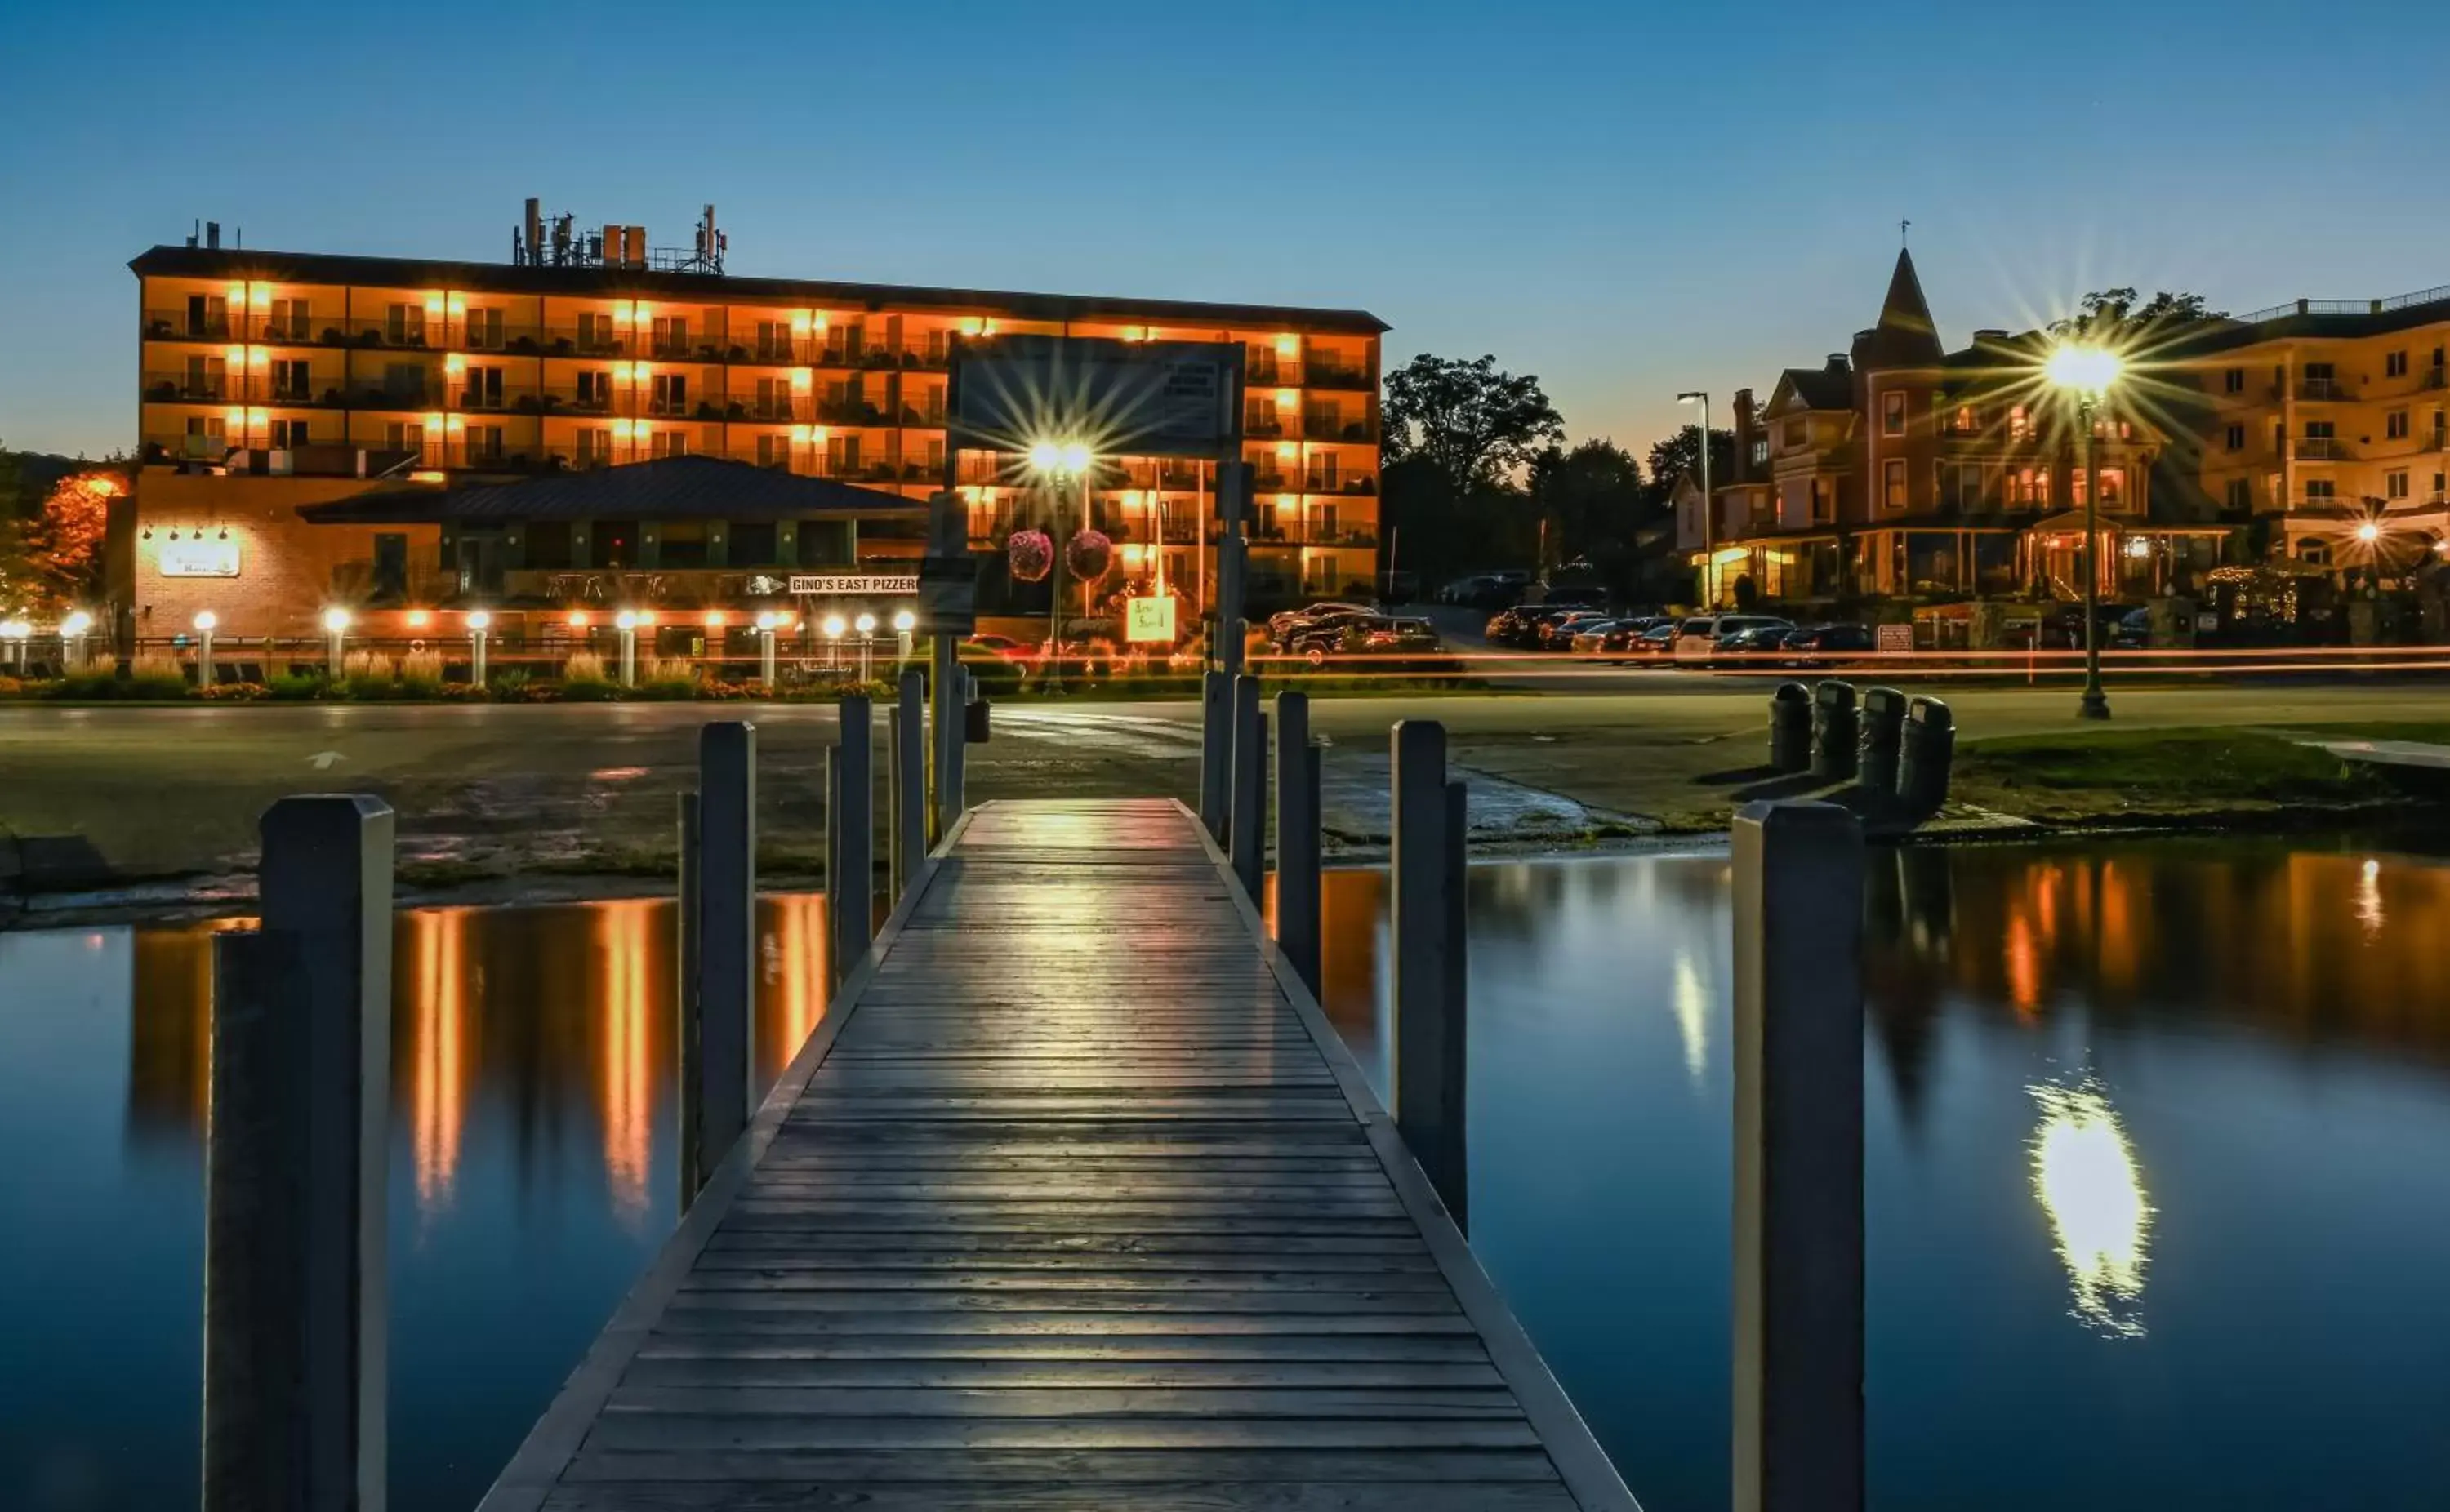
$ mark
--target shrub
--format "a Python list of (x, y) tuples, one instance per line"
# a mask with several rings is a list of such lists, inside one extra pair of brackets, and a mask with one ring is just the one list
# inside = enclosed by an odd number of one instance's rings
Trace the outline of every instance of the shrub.
[(267, 697), (277, 701), (306, 701), (316, 699), (323, 693), (325, 685), (322, 675), (313, 671), (295, 668), (274, 675), (266, 688)]
[(491, 680), (490, 695), (503, 702), (530, 702), (540, 696), (542, 689), (535, 681), (532, 673), (524, 668), (512, 668), (495, 675)]
[(250, 702), (262, 700), (271, 695), (271, 690), (264, 684), (249, 683), (219, 684), (202, 689), (202, 695), (206, 701), (221, 702)]
[(184, 670), (178, 659), (172, 656), (155, 653), (138, 655), (131, 666), (131, 679), (176, 680), (184, 684)]
[(605, 673), (602, 658), (592, 652), (574, 652), (564, 663), (559, 695), (565, 700), (583, 702), (610, 701), (619, 696), (619, 689)]
[(444, 681), (442, 657), (438, 651), (428, 649), (414, 651), (402, 658), (399, 665), (399, 677), (402, 692), (407, 696), (420, 698), (438, 697), (442, 693)]
[(393, 658), (384, 652), (360, 650), (346, 653), (342, 662), (342, 674), (344, 681), (354, 682), (361, 680), (388, 685), (396, 680), (399, 671)]
[(640, 697), (662, 700), (685, 700), (694, 697), (699, 690), (700, 679), (694, 664), (685, 660), (651, 659), (645, 667), (637, 692)]

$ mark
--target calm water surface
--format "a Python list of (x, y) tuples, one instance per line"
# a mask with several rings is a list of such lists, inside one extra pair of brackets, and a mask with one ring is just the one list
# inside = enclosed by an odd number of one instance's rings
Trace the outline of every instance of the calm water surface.
[[(2450, 866), (2331, 845), (2159, 843), (2070, 851), (1980, 850), (1875, 856), (1867, 1078), (1872, 1484), (1879, 1508), (2426, 1507), (2450, 1502)], [(1726, 861), (1700, 855), (1483, 866), (1472, 873), (1472, 1167), (1475, 1248), (1651, 1512), (1698, 1512), (1726, 1502), (1729, 1108)], [(655, 903), (404, 914), (396, 949), (393, 1224), (394, 1503), (411, 1512), (472, 1505), (669, 1230), (673, 1206), (670, 911)], [(194, 1502), (209, 929), (0, 934), (0, 1141), (20, 1153), (0, 1173), (0, 1507), (149, 1508)], [(1355, 871), (1330, 878), (1328, 1010), (1376, 1077), (1383, 1037), (1382, 879)], [(759, 1056), (769, 1076), (823, 1013), (820, 901), (781, 898), (766, 905)]]

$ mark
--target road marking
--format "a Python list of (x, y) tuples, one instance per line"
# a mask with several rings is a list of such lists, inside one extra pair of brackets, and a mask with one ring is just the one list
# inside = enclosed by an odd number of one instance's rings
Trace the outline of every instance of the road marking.
[(319, 770), (328, 770), (332, 765), (345, 759), (341, 752), (326, 750), (309, 756), (305, 760)]

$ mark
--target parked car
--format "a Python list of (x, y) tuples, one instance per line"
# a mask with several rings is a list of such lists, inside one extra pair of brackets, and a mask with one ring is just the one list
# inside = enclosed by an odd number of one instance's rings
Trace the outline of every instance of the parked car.
[(1526, 630), (1526, 611), (1519, 607), (1504, 610), (1488, 621), (1484, 630), (1485, 637), (1493, 645), (1507, 646), (1518, 644)]
[(1563, 613), (1544, 624), (1541, 630), (1538, 645), (1544, 650), (1560, 651), (1569, 649), (1573, 636), (1587, 626), (1606, 622), (1607, 616), (1603, 612), (1592, 611), (1574, 611)]
[(1705, 660), (1715, 653), (1721, 637), (1740, 631), (1771, 626), (1786, 630), (1794, 629), (1793, 623), (1774, 616), (1740, 614), (1721, 614), (1687, 618), (1682, 624), (1674, 643), (1674, 655), (1681, 660)]
[(1876, 650), (1876, 636), (1871, 627), (1858, 623), (1829, 623), (1794, 630), (1784, 639), (1784, 649), (1790, 651), (1821, 654), (1869, 652)]
[(1281, 650), (1293, 654), (1306, 654), (1314, 647), (1330, 652), (1342, 649), (1347, 631), (1353, 626), (1366, 621), (1387, 617), (1367, 610), (1340, 610), (1310, 617), (1295, 623), (1277, 645)]
[(1682, 631), (1682, 622), (1672, 619), (1666, 619), (1628, 638), (1624, 649), (1630, 655), (1637, 657), (1664, 657), (1672, 654), (1674, 646)]
[(1750, 626), (1732, 630), (1720, 636), (1713, 649), (1713, 656), (1760, 657), (1782, 651), (1786, 639), (1793, 631), (1793, 626), (1782, 624)]
[(1039, 648), (999, 633), (985, 633), (969, 636), (960, 644), (962, 651), (988, 654), (1007, 661), (1021, 662), (1035, 660)]
[(1607, 636), (1614, 631), (1621, 622), (1614, 619), (1600, 619), (1579, 623), (1574, 626), (1567, 649), (1578, 654), (1596, 654), (1602, 650)]
[(1370, 614), (1340, 621), (1332, 628), (1316, 625), (1297, 633), (1293, 650), (1313, 667), (1322, 666), (1331, 655), (1347, 654), (1434, 653), (1444, 649), (1433, 624), (1426, 619)]
[(1295, 627), (1332, 615), (1366, 614), (1375, 612), (1374, 607), (1350, 601), (1319, 601), (1299, 609), (1281, 611), (1270, 617), (1268, 627), (1272, 643), (1283, 646)]
[(2138, 608), (2120, 617), (2106, 642), (2107, 649), (2148, 649), (2152, 642), (2149, 609)]
[(1599, 649), (1604, 653), (1623, 653), (1635, 652), (1634, 642), (1648, 632), (1666, 625), (1672, 633), (1674, 622), (1659, 616), (1651, 615), (1619, 619), (1613, 622), (1603, 635)]

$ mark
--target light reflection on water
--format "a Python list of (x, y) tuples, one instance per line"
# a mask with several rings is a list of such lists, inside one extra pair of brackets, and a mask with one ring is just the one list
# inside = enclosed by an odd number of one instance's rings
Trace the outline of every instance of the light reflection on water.
[[(2434, 1426), (2450, 1412), (2450, 868), (2398, 857), (2299, 845), (2126, 845), (2072, 850), (1876, 853), (1868, 892), (1867, 1181), (1873, 1502), (1882, 1507), (2438, 1506), (2450, 1454)], [(1726, 858), (1709, 855), (1479, 866), (1471, 877), (1472, 1157), (1476, 1249), (1651, 1512), (1725, 1504), (1729, 1083)], [(395, 957), (393, 1254), (395, 1506), (471, 1505), (670, 1229), (673, 1203), (671, 910), (656, 902), (522, 910), (433, 909), (401, 916)], [(0, 1147), (39, 1153), (0, 1172), (0, 1505), (75, 1508), (192, 1504), (210, 928), (0, 935)], [(1325, 890), (1325, 1006), (1375, 1077), (1385, 1041), (1383, 878), (1338, 871)], [(761, 908), (758, 1062), (769, 1077), (825, 1012), (822, 901), (771, 898)]]

